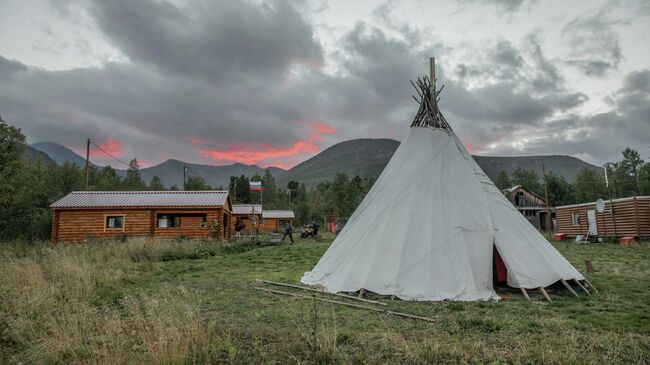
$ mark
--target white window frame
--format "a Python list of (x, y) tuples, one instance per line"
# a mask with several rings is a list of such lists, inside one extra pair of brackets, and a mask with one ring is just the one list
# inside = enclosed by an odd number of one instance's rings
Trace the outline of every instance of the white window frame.
[(580, 226), (580, 212), (578, 211), (572, 211), (571, 214), (571, 218), (572, 226)]
[[(122, 231), (122, 233), (125, 229), (126, 221), (126, 215), (124, 214), (105, 214), (103, 223), (104, 225), (104, 230), (105, 232), (110, 231)], [(108, 223), (110, 218), (117, 218), (117, 217), (121, 218), (122, 223), (122, 227), (108, 227)]]

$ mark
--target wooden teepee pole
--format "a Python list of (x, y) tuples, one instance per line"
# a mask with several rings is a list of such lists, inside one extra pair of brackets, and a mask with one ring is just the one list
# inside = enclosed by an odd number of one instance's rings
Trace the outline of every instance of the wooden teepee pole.
[(430, 104), (433, 108), (433, 112), (437, 114), (437, 109), (436, 86), (435, 65), (435, 57), (430, 57), (430, 75), (431, 81), (430, 85), (431, 97)]

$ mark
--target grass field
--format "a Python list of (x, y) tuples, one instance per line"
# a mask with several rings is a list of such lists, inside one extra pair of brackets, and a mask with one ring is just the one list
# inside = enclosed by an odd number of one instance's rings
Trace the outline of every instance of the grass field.
[(596, 272), (588, 277), (601, 295), (573, 297), (563, 290), (556, 290), (552, 303), (536, 300), (531, 303), (517, 297), (499, 302), (456, 302), (422, 303), (386, 300), (390, 309), (433, 318), (435, 323), (400, 318), (352, 308), (254, 291), (255, 278), (297, 283), (303, 272), (312, 268), (329, 244), (303, 240), (294, 245), (260, 247), (251, 245), (226, 246), (200, 242), (162, 242), (134, 241), (52, 246), (48, 244), (5, 243), (0, 250), (0, 362), (31, 364), (40, 363), (419, 363), (650, 363), (650, 243), (627, 249), (610, 244), (593, 245), (557, 244), (557, 248), (580, 270), (584, 270), (584, 259), (592, 259)]

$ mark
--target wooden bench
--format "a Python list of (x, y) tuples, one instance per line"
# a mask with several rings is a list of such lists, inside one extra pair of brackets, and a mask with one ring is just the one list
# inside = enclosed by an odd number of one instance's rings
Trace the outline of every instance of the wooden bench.
[(274, 243), (281, 243), (282, 241), (282, 234), (277, 233), (273, 233), (272, 232), (271, 237), (269, 242)]

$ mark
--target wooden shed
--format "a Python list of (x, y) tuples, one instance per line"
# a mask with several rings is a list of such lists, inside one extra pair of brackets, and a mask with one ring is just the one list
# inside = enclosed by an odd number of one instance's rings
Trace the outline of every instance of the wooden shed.
[(263, 218), (262, 223), (260, 230), (267, 232), (282, 232), (286, 224), (288, 223), (293, 225), (293, 220), (295, 217), (293, 210), (264, 210), (262, 214)]
[(604, 237), (619, 237), (632, 236), (642, 238), (650, 238), (650, 196), (633, 197), (614, 199), (613, 204), (614, 209), (613, 220), (610, 200), (605, 201), (605, 210), (601, 213), (596, 210), (596, 202), (556, 207), (557, 232), (566, 234), (569, 238), (578, 235), (596, 235)]
[(547, 206), (544, 199), (521, 185), (517, 185), (503, 190), (504, 195), (508, 198), (518, 211), (520, 211), (532, 225), (541, 230), (546, 230), (547, 222)]
[(234, 227), (238, 219), (242, 219), (246, 226), (244, 232), (254, 233), (261, 228), (262, 219), (262, 215), (263, 209), (261, 204), (232, 204), (232, 210), (231, 231), (235, 232), (234, 231)]
[(51, 236), (53, 242), (76, 241), (83, 241), (89, 238), (144, 237), (173, 239), (183, 237), (194, 239), (211, 239), (230, 240), (231, 206), (228, 191), (81, 191), (71, 193), (52, 204), (52, 231)]

